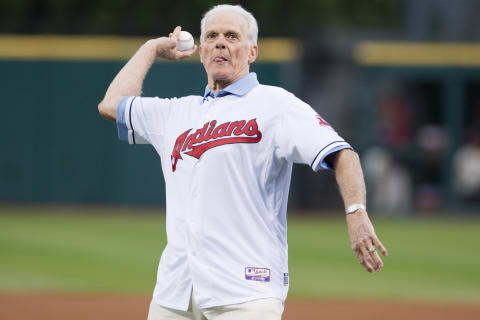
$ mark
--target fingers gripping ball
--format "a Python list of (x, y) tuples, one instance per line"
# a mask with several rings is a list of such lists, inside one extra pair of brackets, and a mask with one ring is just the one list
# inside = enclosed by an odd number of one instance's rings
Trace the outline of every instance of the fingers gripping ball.
[(189, 32), (185, 31), (181, 31), (178, 37), (177, 48), (180, 51), (186, 51), (191, 49), (194, 45), (194, 41), (192, 36)]

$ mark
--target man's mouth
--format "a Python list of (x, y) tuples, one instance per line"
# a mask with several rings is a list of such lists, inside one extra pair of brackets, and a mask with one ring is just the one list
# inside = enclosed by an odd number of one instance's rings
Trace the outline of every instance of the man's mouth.
[(219, 57), (215, 57), (214, 60), (214, 62), (223, 62), (228, 61), (228, 59), (224, 57), (220, 56)]

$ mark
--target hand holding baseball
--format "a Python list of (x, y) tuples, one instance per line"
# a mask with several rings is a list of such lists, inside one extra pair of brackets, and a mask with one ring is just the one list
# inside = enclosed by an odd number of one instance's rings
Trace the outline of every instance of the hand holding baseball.
[(194, 45), (189, 49), (183, 51), (179, 50), (178, 42), (181, 31), (181, 27), (177, 26), (172, 33), (169, 34), (169, 37), (162, 37), (155, 39), (149, 41), (154, 45), (156, 52), (156, 56), (169, 60), (177, 60), (189, 57), (196, 51), (197, 47), (198, 46)]
[(369, 273), (374, 271), (379, 272), (384, 265), (382, 260), (375, 249), (376, 247), (385, 256), (389, 254), (386, 249), (375, 234), (374, 229), (365, 210), (359, 210), (354, 213), (347, 215), (347, 219), (348, 231), (350, 239), (351, 247), (359, 262)]

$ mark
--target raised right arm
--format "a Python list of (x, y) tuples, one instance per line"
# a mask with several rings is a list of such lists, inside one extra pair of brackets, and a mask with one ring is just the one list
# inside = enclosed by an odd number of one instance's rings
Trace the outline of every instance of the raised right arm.
[(156, 57), (160, 57), (170, 60), (177, 60), (191, 56), (196, 51), (196, 46), (187, 51), (180, 51), (176, 49), (178, 35), (181, 31), (181, 27), (176, 27), (174, 31), (167, 37), (162, 37), (150, 40), (143, 44), (116, 76), (111, 83), (107, 90), (104, 99), (98, 104), (98, 109), (101, 116), (112, 121), (116, 121), (116, 114), (118, 105), (124, 96), (137, 96), (141, 94), (144, 79)]

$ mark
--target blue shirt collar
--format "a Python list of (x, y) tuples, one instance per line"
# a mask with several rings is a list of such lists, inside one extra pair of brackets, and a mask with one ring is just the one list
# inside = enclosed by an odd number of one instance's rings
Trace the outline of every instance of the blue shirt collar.
[(238, 96), (242, 96), (246, 94), (256, 86), (259, 84), (256, 73), (251, 72), (231, 84), (222, 90), (220, 90), (215, 96), (215, 92), (211, 90), (207, 84), (205, 91), (202, 102), (206, 100), (209, 96), (215, 98), (224, 96), (232, 94)]

